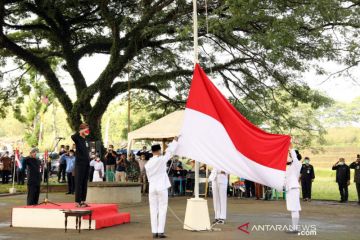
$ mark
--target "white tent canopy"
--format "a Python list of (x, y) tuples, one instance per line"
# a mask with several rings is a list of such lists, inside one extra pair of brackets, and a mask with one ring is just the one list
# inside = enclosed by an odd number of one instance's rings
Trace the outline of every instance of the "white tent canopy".
[(180, 110), (169, 114), (149, 124), (129, 133), (128, 136), (128, 150), (130, 150), (132, 145), (134, 144), (135, 140), (148, 140), (163, 141), (170, 140), (176, 136), (179, 136), (183, 122), (184, 114), (184, 110)]

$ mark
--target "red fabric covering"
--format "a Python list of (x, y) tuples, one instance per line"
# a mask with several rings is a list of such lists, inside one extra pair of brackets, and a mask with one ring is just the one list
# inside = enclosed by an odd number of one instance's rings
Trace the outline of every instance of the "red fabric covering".
[[(96, 226), (94, 228), (99, 229), (112, 226), (130, 222), (130, 213), (118, 213), (118, 205), (114, 204), (90, 204), (89, 203), (90, 207), (82, 208), (76, 208), (74, 203), (56, 203), (61, 206), (57, 206), (52, 204), (43, 205), (29, 206), (21, 206), (15, 208), (27, 208), (48, 209), (71, 210), (93, 210), (92, 216), (92, 220), (95, 220)], [(86, 215), (83, 219), (90, 219)]]

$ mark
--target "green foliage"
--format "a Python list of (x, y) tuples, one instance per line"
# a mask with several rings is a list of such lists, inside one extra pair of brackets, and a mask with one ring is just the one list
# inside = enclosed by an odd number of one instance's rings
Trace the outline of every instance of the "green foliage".
[[(129, 75), (132, 88), (152, 92), (144, 98), (151, 99), (158, 95), (155, 113), (162, 114), (183, 107), (189, 89), (192, 70), (192, 2), (182, 0), (150, 1), (145, 0), (125, 1), (92, 1), (88, 0), (44, 1), (3, 1), (0, 5), (0, 68), (10, 59), (24, 72), (31, 67), (41, 75), (65, 111), (70, 126), (74, 131), (82, 121), (88, 121), (92, 130), (92, 138), (101, 140), (101, 119), (110, 103), (119, 95), (127, 91), (128, 83), (125, 76)], [(199, 1), (200, 62), (214, 79), (221, 79), (224, 85), (232, 94), (232, 100), (244, 114), (256, 124), (269, 126), (274, 132), (285, 132), (289, 129), (299, 131), (298, 135), (307, 135), (302, 142), (307, 146), (317, 131), (320, 136), (322, 131), (316, 122), (314, 128), (306, 118), (315, 120), (310, 109), (317, 110), (329, 104), (330, 100), (309, 88), (301, 79), (302, 73), (314, 67), (319, 74), (325, 71), (315, 64), (316, 60), (337, 61), (350, 67), (359, 63), (359, 4), (352, 1), (328, 0), (291, 1), (281, 0), (230, 0), (224, 1), (208, 0), (206, 9), (203, 1)], [(8, 79), (0, 94), (0, 115), (5, 115), (5, 108), (15, 104), (14, 111), (18, 113), (25, 96), (31, 92), (23, 76)], [(79, 67), (79, 61), (84, 57), (96, 54), (109, 54), (109, 62), (95, 81), (91, 83), (87, 82)], [(59, 69), (66, 72), (76, 91), (76, 95), (72, 99), (63, 88)], [(147, 117), (132, 122), (136, 128), (147, 122)], [(299, 118), (292, 110), (304, 107)], [(205, 14), (207, 10), (208, 17), (206, 22)]]
[(358, 125), (360, 121), (360, 97), (354, 99), (351, 103), (337, 102), (332, 106), (328, 108), (323, 109), (319, 114), (323, 119), (323, 123), (325, 126), (332, 127), (350, 126), (354, 125)]
[[(24, 103), (25, 98), (21, 97), (17, 99), (13, 106), (14, 117), (21, 122), (25, 124), (26, 130), (24, 137), (25, 141), (31, 146), (38, 146), (39, 142), (39, 138), (42, 138), (43, 132), (41, 132), (41, 123), (43, 120), (43, 115), (47, 110), (54, 100), (54, 96), (51, 91), (47, 86), (44, 81), (38, 78), (38, 74), (34, 71), (30, 70), (26, 77), (30, 78), (24, 80), (30, 84), (23, 87), (21, 89), (23, 96), (29, 95)], [(22, 107), (24, 109), (22, 112)]]

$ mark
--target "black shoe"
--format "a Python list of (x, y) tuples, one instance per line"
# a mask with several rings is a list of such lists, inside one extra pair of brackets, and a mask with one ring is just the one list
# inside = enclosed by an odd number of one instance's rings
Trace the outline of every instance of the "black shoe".
[(165, 236), (164, 234), (165, 233), (158, 233), (158, 238), (167, 238), (166, 234)]
[(66, 195), (73, 194), (71, 192), (67, 192)]
[(217, 225), (218, 224), (225, 224), (225, 220), (223, 219), (218, 219)]
[(217, 223), (219, 219), (215, 219), (212, 223), (212, 224), (216, 224)]
[(153, 236), (153, 238), (158, 238), (158, 234), (156, 233), (154, 233)]

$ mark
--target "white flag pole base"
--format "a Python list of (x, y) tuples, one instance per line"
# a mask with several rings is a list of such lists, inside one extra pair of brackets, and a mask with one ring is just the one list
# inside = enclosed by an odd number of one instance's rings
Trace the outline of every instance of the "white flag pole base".
[(11, 188), (9, 188), (9, 193), (11, 194), (15, 194), (17, 191), (15, 187)]
[(208, 209), (207, 200), (200, 198), (190, 198), (192, 199), (187, 199), (186, 214), (185, 212), (184, 228), (185, 230), (196, 231), (204, 231), (209, 230), (211, 229), (209, 213)]

